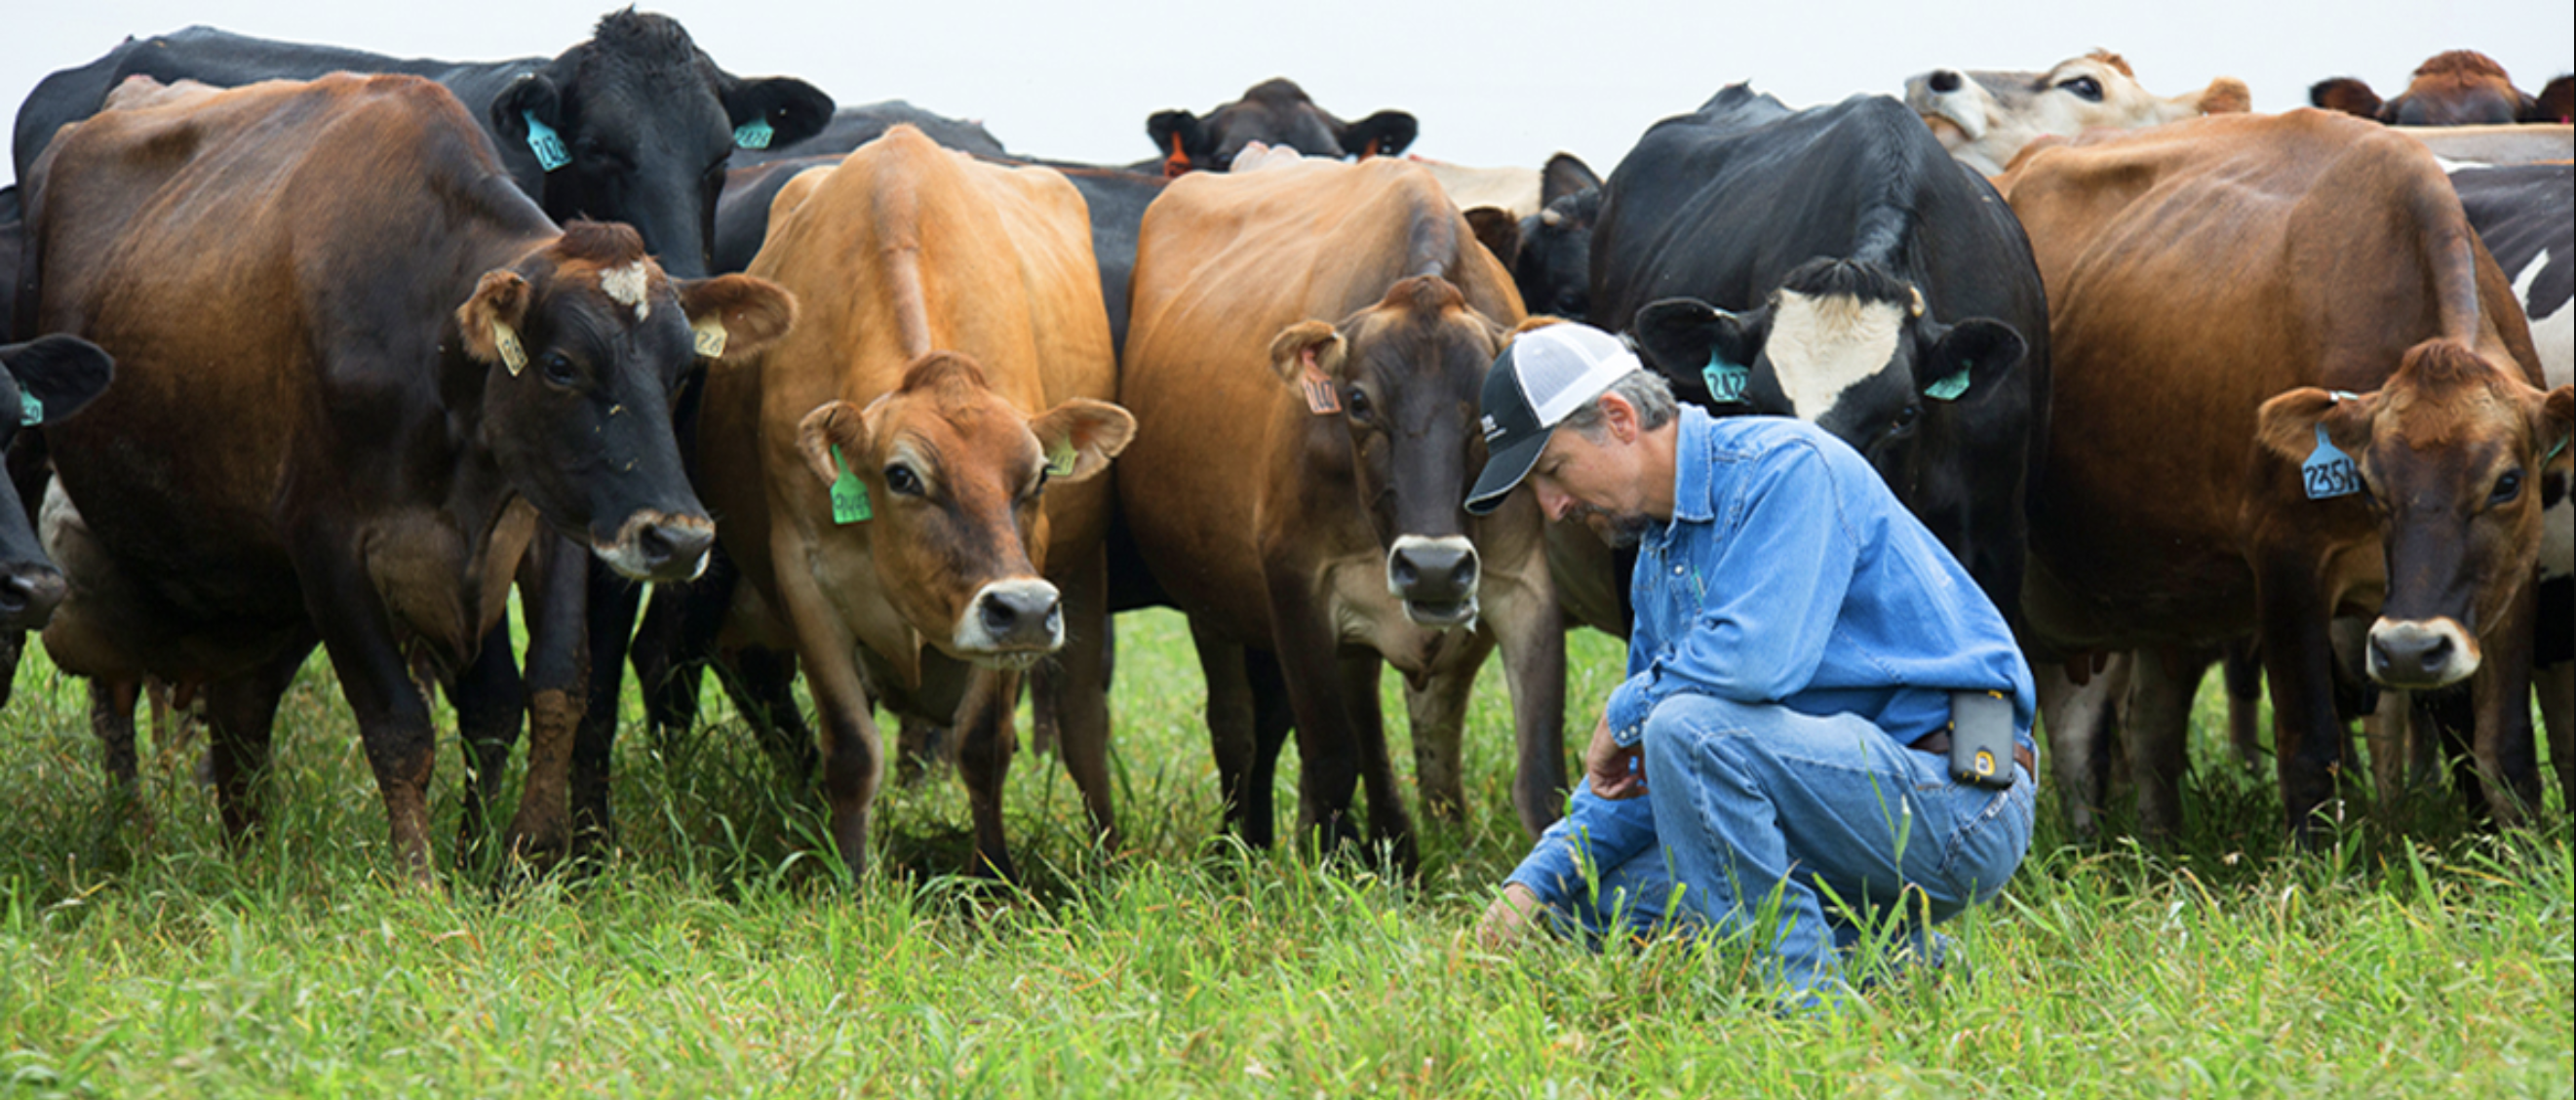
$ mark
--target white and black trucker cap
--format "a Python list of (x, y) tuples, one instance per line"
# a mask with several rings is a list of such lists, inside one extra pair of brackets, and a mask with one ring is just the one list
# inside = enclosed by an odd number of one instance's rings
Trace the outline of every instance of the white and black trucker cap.
[(1491, 369), (1481, 392), (1482, 427), (1490, 457), (1464, 503), (1470, 514), (1490, 514), (1526, 476), (1558, 423), (1609, 388), (1619, 378), (1642, 367), (1637, 357), (1615, 336), (1586, 324), (1568, 322), (1536, 328), (1510, 341)]

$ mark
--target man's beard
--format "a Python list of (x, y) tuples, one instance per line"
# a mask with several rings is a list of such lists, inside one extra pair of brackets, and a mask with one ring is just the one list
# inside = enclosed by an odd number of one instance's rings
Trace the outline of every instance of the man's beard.
[(1639, 513), (1615, 513), (1583, 504), (1577, 504), (1570, 509), (1562, 522), (1580, 522), (1614, 550), (1636, 546), (1655, 523), (1652, 517)]

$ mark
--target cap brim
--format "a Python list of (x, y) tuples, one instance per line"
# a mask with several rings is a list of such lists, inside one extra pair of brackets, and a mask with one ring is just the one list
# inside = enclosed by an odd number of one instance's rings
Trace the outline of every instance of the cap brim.
[(1552, 434), (1552, 428), (1506, 446), (1491, 454), (1465, 502), (1465, 508), (1470, 514), (1485, 515), (1494, 511), (1531, 470)]

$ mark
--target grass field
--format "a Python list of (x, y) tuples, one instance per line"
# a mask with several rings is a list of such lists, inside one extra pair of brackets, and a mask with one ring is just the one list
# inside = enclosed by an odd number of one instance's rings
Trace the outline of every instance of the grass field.
[[(238, 858), (227, 853), (190, 746), (145, 748), (145, 825), (112, 820), (79, 685), (30, 652), (0, 741), (0, 1095), (1349, 1096), (2569, 1096), (2576, 1088), (2576, 866), (2556, 791), (2540, 832), (2485, 837), (2467, 828), (2448, 798), (2360, 814), (2329, 852), (2285, 853), (2269, 777), (2245, 772), (2219, 743), (2216, 699), (2204, 693), (2185, 837), (2173, 852), (2066, 845), (2046, 798), (2035, 852), (2001, 903), (1952, 925), (1976, 966), (1975, 981), (1896, 985), (1834, 1019), (1779, 1019), (1736, 943), (1654, 943), (1595, 952), (1549, 941), (1500, 957), (1476, 948), (1471, 924), (1526, 845), (1508, 805), (1509, 730), (1502, 686), (1490, 667), (1469, 729), (1469, 819), (1426, 825), (1423, 871), (1412, 881), (1217, 843), (1215, 781), (1199, 713), (1202, 691), (1180, 620), (1154, 612), (1123, 618), (1114, 713), (1124, 846), (1104, 853), (1083, 841), (1078, 799), (1052, 759), (1023, 754), (1011, 780), (1012, 831), (1028, 888), (1012, 894), (951, 878), (969, 851), (964, 793), (950, 777), (890, 793), (878, 827), (886, 874), (851, 885), (817, 852), (818, 810), (792, 797), (713, 690), (708, 729), (666, 745), (634, 733), (618, 752), (619, 855), (600, 874), (493, 889), (490, 875), (451, 875), (442, 893), (401, 882), (371, 778), (326, 663), (309, 665), (281, 712), (268, 832)], [(1579, 735), (1618, 672), (1614, 642), (1575, 635), (1569, 725)], [(443, 746), (434, 837), (454, 836), (461, 765)], [(1294, 807), (1292, 747), (1280, 803)]]

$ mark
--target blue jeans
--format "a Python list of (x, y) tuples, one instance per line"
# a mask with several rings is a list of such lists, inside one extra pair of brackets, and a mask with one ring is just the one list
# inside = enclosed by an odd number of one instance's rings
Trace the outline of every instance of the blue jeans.
[(1794, 995), (1830, 995), (1842, 985), (1842, 958), (1869, 924), (1893, 921), (1918, 945), (1928, 928), (1998, 894), (2026, 853), (2035, 812), (2035, 781), (2025, 770), (2008, 791), (1994, 792), (1953, 781), (1941, 756), (1909, 749), (1856, 715), (1810, 716), (1775, 705), (1740, 704), (1709, 696), (1678, 695), (1655, 707), (1643, 731), (1649, 805), (1603, 802), (1582, 790), (1576, 811), (1547, 831), (1525, 871), (1562, 845), (1580, 852), (1595, 826), (1630, 852), (1597, 872), (1595, 883), (1554, 890), (1530, 882), (1558, 919), (1595, 936), (1701, 924), (1727, 935), (1750, 930), (1776, 896), (1776, 979)]

